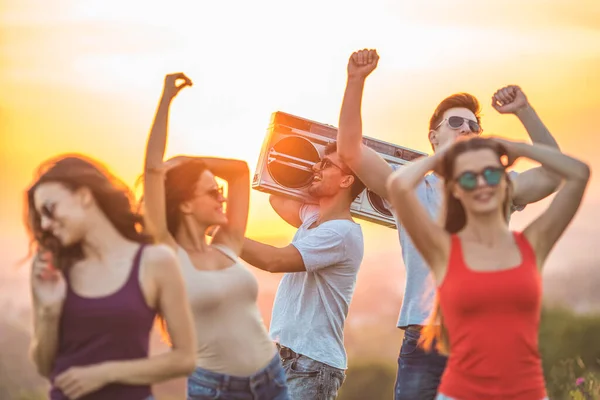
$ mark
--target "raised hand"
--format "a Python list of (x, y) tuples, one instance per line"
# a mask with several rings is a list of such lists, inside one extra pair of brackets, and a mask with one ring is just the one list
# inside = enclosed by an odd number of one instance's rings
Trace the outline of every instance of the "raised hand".
[(183, 73), (175, 73), (166, 75), (164, 83), (163, 94), (163, 98), (170, 100), (174, 99), (179, 92), (179, 91), (188, 86), (192, 86), (193, 84), (190, 78), (189, 78)]
[(528, 101), (525, 95), (519, 86), (514, 85), (510, 85), (496, 91), (492, 97), (492, 105), (500, 114), (512, 113), (516, 113), (528, 106)]
[(31, 277), (33, 294), (39, 307), (58, 316), (62, 310), (62, 306), (66, 297), (67, 288), (65, 279), (62, 272), (53, 267), (51, 261), (52, 256), (50, 252), (45, 252), (41, 251), (36, 254), (32, 266)]
[(354, 78), (365, 79), (377, 66), (379, 58), (376, 50), (365, 49), (354, 52), (351, 56), (348, 63), (348, 78)]
[(522, 153), (522, 146), (528, 146), (528, 144), (522, 142), (518, 142), (512, 141), (498, 137), (490, 137), (490, 139), (498, 143), (503, 147), (506, 152), (506, 158), (505, 167), (511, 166), (517, 159), (521, 157)]

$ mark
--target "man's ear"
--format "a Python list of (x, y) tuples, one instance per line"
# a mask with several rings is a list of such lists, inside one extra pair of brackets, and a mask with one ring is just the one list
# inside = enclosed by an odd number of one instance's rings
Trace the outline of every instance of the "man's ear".
[(439, 145), (439, 141), (437, 136), (437, 132), (434, 130), (430, 130), (429, 133), (429, 140), (431, 144), (431, 145), (435, 147)]
[(342, 181), (340, 185), (344, 188), (348, 188), (351, 187), (354, 182), (355, 178), (353, 175), (346, 175)]

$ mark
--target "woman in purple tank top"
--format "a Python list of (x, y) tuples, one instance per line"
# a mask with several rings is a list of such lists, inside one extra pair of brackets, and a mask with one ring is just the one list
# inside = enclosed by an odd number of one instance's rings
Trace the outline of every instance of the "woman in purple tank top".
[[(151, 238), (142, 232), (141, 217), (132, 211), (132, 196), (127, 187), (93, 161), (80, 156), (63, 156), (45, 162), (39, 169), (37, 178), (27, 193), (27, 227), (37, 254), (33, 263), (31, 278), (34, 319), (34, 333), (31, 348), (31, 356), (40, 374), (49, 379), (52, 385), (50, 395), (51, 400), (78, 399), (142, 400), (151, 398), (151, 384), (176, 377), (188, 375), (194, 368), (195, 337), (189, 305), (181, 294), (185, 289), (175, 255), (167, 246), (150, 244)], [(173, 345), (171, 352), (148, 358), (149, 337), (157, 311), (167, 322)]]

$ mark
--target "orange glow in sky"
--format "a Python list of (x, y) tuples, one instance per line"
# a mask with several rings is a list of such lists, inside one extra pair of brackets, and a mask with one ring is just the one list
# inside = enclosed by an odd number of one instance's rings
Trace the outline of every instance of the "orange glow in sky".
[[(119, 176), (132, 185), (141, 171), (145, 143), (165, 73), (183, 71), (194, 81), (194, 88), (184, 90), (173, 103), (167, 156), (181, 153), (242, 158), (254, 169), (271, 113), (277, 110), (336, 125), (344, 87), (347, 60), (352, 51), (366, 47), (378, 49), (381, 58), (378, 68), (368, 80), (363, 106), (364, 134), (423, 151), (430, 151), (426, 129), (430, 114), (441, 99), (460, 90), (475, 94), (483, 104), (484, 131), (527, 141), (526, 133), (515, 117), (498, 115), (490, 106), (491, 95), (503, 85), (519, 84), (567, 154), (575, 154), (599, 168), (600, 52), (600, 4), (595, 0), (540, 0), (491, 2), (430, 0), (426, 2), (374, 0), (368, 2), (353, 0), (285, 2), (271, 0), (207, 2), (173, 0), (168, 3), (125, 0), (69, 0), (61, 1), (5, 0), (0, 3), (0, 166), (0, 236), (3, 245), (26, 247), (21, 220), (21, 196), (38, 162), (61, 152), (84, 152), (106, 163)], [(253, 191), (249, 235), (286, 239), (293, 233), (269, 208), (266, 195)], [(366, 253), (376, 250), (382, 236), (394, 243), (394, 231), (365, 223)], [(600, 183), (595, 175), (584, 203), (600, 203)], [(8, 252), (11, 260), (21, 255)]]

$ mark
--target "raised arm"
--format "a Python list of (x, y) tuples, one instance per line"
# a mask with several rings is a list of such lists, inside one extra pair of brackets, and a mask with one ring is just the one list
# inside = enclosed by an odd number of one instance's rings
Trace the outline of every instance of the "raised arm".
[[(511, 113), (517, 116), (527, 131), (532, 143), (546, 145), (559, 150), (558, 144), (529, 102), (520, 87), (513, 85), (498, 90), (494, 95), (492, 99), (492, 106), (499, 112), (503, 114)], [(522, 206), (542, 200), (557, 190), (561, 182), (561, 177), (554, 174), (548, 169), (541, 166), (526, 171), (518, 175), (514, 182), (515, 186), (513, 194), (513, 204)]]
[(143, 274), (155, 294), (156, 308), (166, 321), (171, 343), (170, 351), (150, 357), (123, 361), (109, 361), (89, 366), (71, 368), (56, 377), (55, 384), (70, 398), (75, 399), (99, 389), (109, 384), (148, 385), (175, 378), (189, 375), (195, 369), (195, 336), (190, 308), (186, 294), (186, 290), (176, 257), (172, 250), (164, 246), (153, 246), (145, 250), (143, 258)]
[[(177, 247), (175, 241), (168, 231), (166, 219), (164, 176), (163, 159), (166, 147), (169, 113), (171, 102), (182, 88), (193, 85), (191, 80), (182, 73), (166, 75), (162, 95), (156, 112), (147, 143), (144, 170), (144, 217), (146, 227), (159, 242), (168, 244), (173, 248)], [(177, 81), (183, 81), (178, 86)]]
[(416, 188), (427, 173), (433, 170), (442, 158), (445, 152), (443, 148), (431, 156), (406, 165), (394, 172), (387, 181), (387, 187), (390, 201), (398, 218), (408, 233), (412, 241), (432, 270), (438, 281), (443, 277), (450, 251), (450, 238), (448, 233), (432, 219), (425, 208), (416, 195)]
[(249, 208), (250, 179), (248, 166), (246, 162), (240, 160), (204, 157), (200, 158), (212, 173), (228, 182), (228, 191), (226, 211), (228, 224), (220, 225), (213, 238), (213, 243), (219, 243), (224, 245), (232, 250), (237, 254), (241, 254), (247, 225)]
[(282, 196), (272, 194), (269, 198), (270, 203), (274, 211), (286, 222), (296, 228), (300, 227), (302, 223), (300, 216), (300, 210), (304, 203), (293, 199)]
[(566, 155), (553, 147), (545, 145), (531, 145), (524, 143), (509, 142), (504, 140), (496, 139), (506, 146), (512, 158), (525, 157), (540, 163), (544, 168), (562, 178), (563, 184), (546, 211), (531, 223), (524, 231), (536, 254), (539, 268), (542, 268), (549, 253), (572, 220), (580, 205), (590, 177), (590, 170), (588, 165), (581, 161)]
[(348, 78), (340, 113), (337, 141), (337, 150), (342, 161), (350, 167), (367, 187), (382, 197), (387, 199), (386, 180), (392, 172), (392, 168), (382, 157), (373, 150), (365, 146), (362, 142), (362, 128), (361, 105), (365, 81), (368, 75), (376, 68), (379, 58), (375, 50), (362, 50), (351, 54), (348, 65)]

